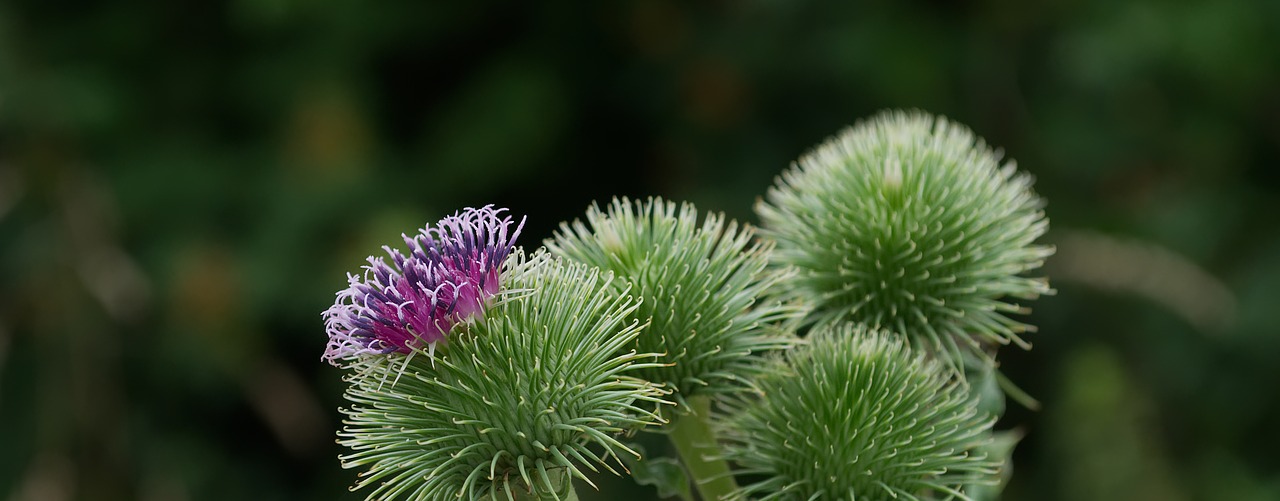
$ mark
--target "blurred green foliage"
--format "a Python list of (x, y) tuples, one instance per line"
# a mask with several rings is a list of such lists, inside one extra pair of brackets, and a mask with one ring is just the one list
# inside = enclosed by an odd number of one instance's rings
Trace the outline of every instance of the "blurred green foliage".
[[(14, 0), (0, 4), (0, 430), (0, 496), (18, 500), (346, 499), (354, 473), (337, 467), (340, 373), (320, 361), (325, 339), (319, 314), (362, 261), (380, 245), (460, 207), (494, 203), (529, 217), (522, 244), (535, 247), (562, 220), (579, 216), (591, 200), (658, 194), (753, 222), (751, 204), (788, 163), (839, 128), (883, 108), (922, 108), (968, 125), (1037, 176), (1060, 252), (1046, 268), (1059, 294), (1035, 304), (1033, 352), (1002, 352), (1004, 370), (1045, 405), (1038, 413), (1011, 406), (1002, 427), (1024, 431), (1006, 500), (1280, 499), (1280, 315), (1280, 1), (885, 2), (655, 1), (525, 4), (470, 2), (235, 0), (223, 2), (88, 2)], [(608, 499), (654, 499), (655, 491), (622, 478), (601, 482)]]

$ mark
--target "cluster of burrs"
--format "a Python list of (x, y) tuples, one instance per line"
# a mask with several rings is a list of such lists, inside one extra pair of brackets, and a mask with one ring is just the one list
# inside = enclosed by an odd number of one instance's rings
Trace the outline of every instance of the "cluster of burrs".
[(647, 461), (624, 438), (639, 429), (669, 435), (683, 474), (638, 480), (690, 501), (696, 499), (986, 499), (1000, 481), (1005, 459), (992, 446), (996, 418), (974, 390), (972, 374), (988, 378), (994, 371), (996, 346), (1020, 340), (1031, 327), (1006, 315), (1026, 312), (1021, 302), (1051, 291), (1044, 280), (1025, 276), (1053, 251), (1033, 243), (1048, 227), (1030, 180), (961, 126), (923, 114), (886, 113), (853, 127), (810, 153), (785, 172), (758, 205), (761, 230), (663, 199), (617, 200), (567, 224), (529, 256), (513, 244), (522, 226), (492, 207), (465, 210), (404, 239), (409, 252), (384, 247), (388, 258), (372, 258), (324, 314), (330, 340), (323, 359), (349, 370), (345, 427), (339, 433), (345, 467), (365, 468), (354, 488), (369, 488), (369, 498), (458, 499), (575, 499), (574, 480), (594, 486), (591, 475)]
[(1012, 342), (1026, 346), (1018, 335), (1032, 328), (1005, 315), (1027, 311), (1019, 302), (1050, 292), (1046, 280), (1024, 276), (1052, 253), (1052, 248), (1033, 244), (1047, 229), (1042, 200), (1031, 190), (1032, 181), (961, 125), (920, 113), (888, 112), (856, 125), (807, 154), (783, 174), (757, 205), (764, 237), (776, 243), (771, 265), (793, 270), (793, 278), (779, 283), (777, 294), (803, 307), (807, 342), (777, 361), (777, 369), (756, 383), (765, 396), (730, 398), (714, 424), (724, 442), (724, 457), (739, 465), (738, 473), (756, 480), (724, 498), (880, 500), (915, 499), (995, 499), (1010, 452), (991, 429), (998, 416), (987, 410), (1003, 407), (1003, 396), (996, 390), (999, 403), (985, 402), (984, 386), (995, 377), (995, 347)]

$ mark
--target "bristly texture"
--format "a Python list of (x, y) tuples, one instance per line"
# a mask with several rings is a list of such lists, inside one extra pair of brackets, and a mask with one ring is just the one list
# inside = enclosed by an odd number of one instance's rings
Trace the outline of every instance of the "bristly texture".
[(750, 384), (762, 369), (758, 353), (788, 347), (794, 340), (774, 324), (796, 315), (793, 307), (758, 300), (765, 290), (775, 284), (782, 276), (766, 271), (771, 244), (754, 241), (754, 229), (727, 222), (721, 214), (708, 214), (699, 226), (697, 210), (692, 204), (677, 204), (659, 199), (633, 203), (625, 199), (612, 201), (606, 213), (593, 204), (586, 214), (587, 222), (563, 223), (554, 238), (544, 243), (552, 253), (614, 272), (619, 280), (615, 292), (629, 290), (644, 299), (632, 318), (650, 322), (635, 342), (637, 351), (662, 353), (668, 365), (641, 370), (636, 376), (673, 388), (678, 403), (693, 395), (732, 391)]
[(369, 357), (347, 378), (350, 383), (346, 396), (352, 403), (338, 441), (353, 451), (341, 458), (345, 468), (367, 467), (354, 488), (373, 487), (368, 499), (506, 499), (531, 496), (535, 499), (558, 499), (572, 476), (589, 482), (582, 469), (596, 471), (599, 466), (614, 471), (604, 460), (632, 451), (612, 436), (620, 431), (652, 423), (658, 417), (643, 409), (660, 401), (662, 391), (632, 375), (652, 364), (655, 356), (622, 351), (634, 339), (642, 326), (627, 320), (637, 305), (632, 298), (602, 292), (611, 285), (608, 277), (585, 265), (566, 263), (541, 254), (514, 268), (504, 287), (526, 291), (491, 306), (484, 319), (471, 323), (451, 337), (449, 350), (435, 359), (433, 368), (424, 357), (409, 358)]
[(1039, 268), (1054, 249), (1032, 243), (1048, 229), (1041, 199), (1032, 190), (1032, 177), (1018, 172), (1012, 160), (1001, 165), (1000, 157), (964, 126), (922, 113), (886, 112), (847, 130), (810, 153), (784, 173), (756, 208), (762, 220), (762, 234), (777, 241), (774, 263), (797, 268), (798, 276), (784, 285), (812, 308), (809, 319), (817, 323), (852, 321), (895, 331), (939, 354), (957, 371), (967, 351), (986, 359), (984, 344), (1013, 342), (1028, 347), (1018, 336), (1033, 327), (1007, 317), (1007, 313), (1026, 313), (1013, 299), (1029, 300), (1051, 291), (1045, 279), (1024, 277), (1023, 273)]
[(727, 458), (740, 466), (738, 473), (764, 478), (743, 488), (731, 499), (868, 500), (969, 499), (961, 490), (964, 485), (996, 483), (1000, 464), (978, 450), (989, 441), (994, 418), (979, 411), (963, 386), (938, 362), (915, 353), (894, 333), (845, 324), (841, 328), (821, 327), (809, 335), (809, 343), (789, 352), (785, 358), (788, 370), (768, 374), (759, 383), (765, 398), (730, 397), (715, 422)]
[(469, 208), (439, 221), (435, 227), (428, 225), (413, 236), (402, 235), (409, 252), (407, 256), (388, 246), (382, 247), (392, 261), (389, 265), (382, 257), (370, 257), (362, 275), (348, 274), (349, 287), (338, 294), (334, 305), (323, 313), (329, 338), (323, 359), (337, 366), (362, 355), (398, 352), (408, 354), (418, 347), (432, 349), (458, 324), (483, 313), (489, 298), (499, 291), (503, 266), (523, 225), (524, 219), (508, 234), (513, 219), (502, 214), (506, 209), (495, 209), (490, 205), (479, 209)]

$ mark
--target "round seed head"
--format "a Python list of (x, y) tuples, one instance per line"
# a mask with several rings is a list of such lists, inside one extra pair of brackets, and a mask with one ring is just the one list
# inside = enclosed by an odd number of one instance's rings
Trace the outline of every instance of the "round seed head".
[(432, 359), (418, 351), (419, 356), (364, 357), (353, 363), (346, 398), (351, 401), (338, 442), (352, 450), (340, 458), (346, 468), (366, 468), (354, 488), (373, 487), (368, 498), (456, 499), (505, 499), (531, 491), (551, 499), (572, 476), (589, 482), (586, 471), (615, 470), (605, 459), (633, 452), (613, 437), (619, 432), (652, 423), (658, 418), (646, 409), (660, 402), (662, 391), (631, 375), (653, 363), (654, 357), (622, 349), (637, 336), (640, 326), (629, 319), (637, 304), (631, 297), (603, 292), (611, 281), (593, 268), (538, 255), (526, 261), (518, 250), (502, 288), (513, 293), (488, 308), (484, 316), (454, 329), (448, 350)]
[(794, 267), (798, 276), (784, 284), (785, 293), (800, 298), (811, 310), (808, 319), (814, 323), (857, 322), (898, 332), (942, 356), (958, 371), (967, 352), (986, 358), (984, 344), (1014, 342), (1027, 347), (1018, 335), (1033, 328), (1005, 315), (1026, 312), (1015, 300), (1029, 300), (1052, 291), (1044, 279), (1023, 276), (1040, 267), (1053, 248), (1032, 243), (1048, 229), (1041, 198), (1032, 191), (1032, 177), (1017, 171), (1013, 161), (1001, 163), (1000, 156), (964, 126), (922, 113), (886, 112), (846, 130), (808, 154), (783, 173), (756, 208), (762, 222), (762, 235), (777, 241), (773, 264)]
[(631, 318), (648, 323), (632, 347), (640, 352), (662, 353), (666, 365), (642, 369), (636, 375), (675, 390), (674, 398), (679, 402), (692, 395), (733, 391), (750, 384), (761, 369), (759, 353), (788, 347), (794, 339), (776, 325), (795, 316), (796, 309), (776, 302), (759, 302), (759, 297), (782, 277), (766, 270), (771, 244), (754, 240), (754, 230), (725, 220), (722, 214), (708, 214), (699, 225), (697, 210), (692, 204), (682, 204), (656, 199), (636, 203), (615, 199), (605, 211), (594, 205), (588, 209), (585, 222), (566, 223), (545, 244), (552, 253), (615, 273), (615, 295), (628, 292), (644, 299)]
[(966, 499), (961, 486), (997, 482), (999, 462), (988, 458), (979, 448), (990, 441), (990, 429), (995, 419), (979, 411), (961, 384), (938, 362), (916, 353), (894, 333), (848, 324), (838, 328), (822, 327), (810, 334), (808, 343), (788, 352), (779, 371), (768, 374), (759, 383), (763, 398), (727, 397), (723, 411), (712, 421), (724, 444), (724, 455), (740, 467), (737, 473), (753, 475), (761, 480), (743, 487), (733, 499), (845, 499), (868, 500), (955, 498)]

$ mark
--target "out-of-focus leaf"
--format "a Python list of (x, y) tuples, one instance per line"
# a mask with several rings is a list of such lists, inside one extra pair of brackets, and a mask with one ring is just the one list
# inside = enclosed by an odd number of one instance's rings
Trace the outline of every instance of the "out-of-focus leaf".
[(631, 473), (634, 480), (641, 485), (650, 485), (656, 487), (660, 496), (664, 498), (678, 497), (683, 500), (690, 501), (694, 500), (689, 479), (684, 469), (677, 459), (668, 457), (658, 457), (645, 454), (643, 447), (638, 444), (628, 445), (641, 455), (642, 459), (638, 460), (629, 455), (623, 455), (623, 459)]
[(1004, 463), (999, 473), (999, 482), (994, 485), (978, 484), (966, 486), (965, 492), (975, 501), (998, 501), (1003, 491), (1013, 474), (1014, 468), (1012, 457), (1014, 449), (1024, 436), (1023, 431), (1014, 429), (994, 433), (991, 442), (980, 448), (979, 453), (984, 453), (991, 457), (1000, 459)]

